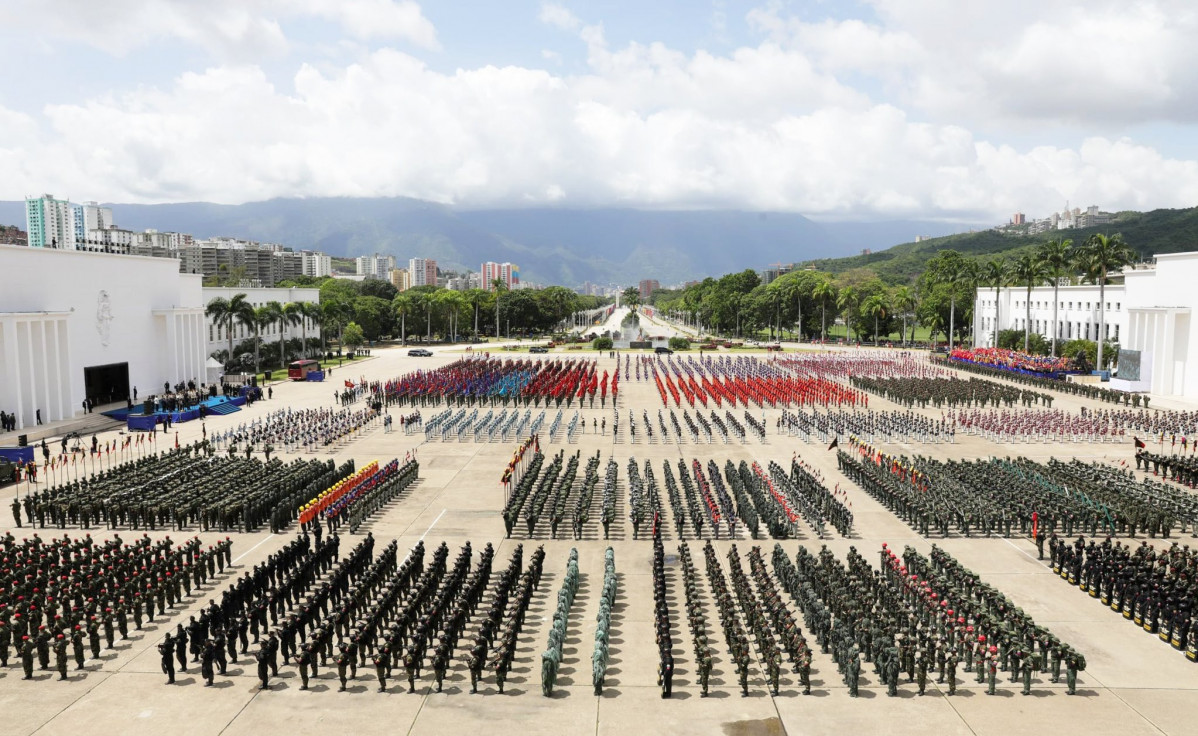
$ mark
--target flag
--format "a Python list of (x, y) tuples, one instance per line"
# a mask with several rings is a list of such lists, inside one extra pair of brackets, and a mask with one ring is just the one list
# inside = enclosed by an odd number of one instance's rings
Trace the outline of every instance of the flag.
[(1134, 437), (1134, 441), (1136, 449), (1144, 448), (1146, 447), (1145, 443), (1138, 438), (1139, 437)]
[(836, 448), (838, 445), (838, 436), (833, 439), (828, 448), (829, 451)]

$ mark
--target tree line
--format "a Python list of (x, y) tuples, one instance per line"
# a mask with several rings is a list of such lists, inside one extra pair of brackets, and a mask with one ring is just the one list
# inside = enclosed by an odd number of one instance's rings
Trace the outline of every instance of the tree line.
[[(1094, 234), (1078, 245), (1067, 239), (1052, 239), (1010, 261), (1004, 256), (985, 258), (967, 256), (955, 250), (943, 250), (930, 260), (923, 271), (908, 283), (890, 286), (870, 268), (857, 268), (836, 274), (811, 268), (789, 272), (765, 285), (752, 269), (697, 282), (680, 289), (656, 289), (648, 301), (660, 311), (710, 333), (738, 337), (768, 334), (770, 339), (799, 334), (803, 340), (826, 339), (831, 326), (843, 323), (850, 339), (879, 342), (895, 338), (904, 345), (914, 340), (916, 326), (926, 328), (932, 341), (941, 335), (952, 346), (971, 337), (973, 308), (978, 288), (1026, 287), (1027, 291), (1044, 284), (1054, 285), (1054, 305), (1060, 282), (1097, 284), (1100, 288), (1100, 334), (1105, 334), (1105, 288), (1110, 276), (1139, 258), (1120, 235)], [(1056, 355), (1058, 327), (1055, 313), (1046, 351)], [(1023, 349), (1034, 350), (1029, 319), (1024, 331)], [(1098, 365), (1103, 365), (1103, 346), (1098, 344)], [(630, 292), (624, 299), (636, 299)]]
[[(609, 301), (601, 297), (580, 295), (564, 287), (510, 290), (498, 279), (490, 290), (476, 289), (457, 291), (435, 286), (420, 286), (401, 292), (388, 281), (370, 279), (361, 281), (308, 277), (281, 283), (277, 286), (319, 288), (320, 302), (296, 302), (285, 304), (275, 301), (255, 307), (244, 293), (212, 299), (206, 307), (208, 317), (228, 334), (229, 348), (214, 355), (228, 364), (252, 349), (255, 371), (261, 370), (262, 332), (279, 325), (279, 367), (285, 366), (291, 356), (309, 357), (317, 347), (324, 354), (327, 340), (335, 337), (339, 346), (352, 349), (387, 338), (455, 341), (490, 336), (539, 334), (552, 331), (576, 312), (598, 308)], [(300, 346), (288, 345), (282, 338), (287, 326), (303, 325), (305, 333)], [(240, 346), (234, 346), (233, 327), (243, 325), (252, 337)], [(313, 324), (318, 340), (308, 340), (305, 329)]]

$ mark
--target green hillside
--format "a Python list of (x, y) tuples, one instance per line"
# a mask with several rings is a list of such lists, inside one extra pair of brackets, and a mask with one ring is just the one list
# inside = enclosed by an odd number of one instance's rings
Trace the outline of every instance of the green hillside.
[(1125, 211), (1116, 214), (1111, 224), (1090, 228), (1054, 231), (1034, 236), (1009, 236), (992, 230), (935, 238), (917, 243), (906, 243), (866, 255), (809, 261), (818, 270), (839, 273), (858, 268), (867, 268), (874, 271), (888, 284), (910, 283), (923, 271), (927, 263), (937, 252), (948, 249), (956, 250), (967, 256), (984, 260), (999, 254), (1012, 258), (1053, 238), (1071, 238), (1077, 245), (1094, 233), (1121, 233), (1127, 243), (1143, 257), (1150, 257), (1156, 254), (1198, 250), (1198, 208), (1163, 209), (1146, 212)]

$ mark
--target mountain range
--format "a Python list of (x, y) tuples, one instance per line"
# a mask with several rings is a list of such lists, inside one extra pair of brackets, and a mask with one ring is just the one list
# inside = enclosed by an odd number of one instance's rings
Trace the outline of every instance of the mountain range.
[[(911, 240), (915, 234), (941, 236), (967, 229), (969, 225), (932, 221), (819, 222), (794, 213), (703, 210), (669, 211), (604, 208), (594, 209), (547, 208), (471, 210), (408, 198), (284, 198), (234, 205), (206, 203), (111, 204), (118, 226), (137, 231), (149, 228), (189, 233), (198, 238), (225, 236), (282, 244), (298, 249), (317, 249), (338, 257), (378, 253), (394, 255), (401, 263), (412, 257), (434, 257), (442, 267), (478, 269), (483, 261), (514, 262), (526, 282), (577, 286), (585, 282), (628, 285), (642, 279), (657, 279), (664, 285), (750, 268), (761, 269), (773, 264), (857, 254)], [(0, 222), (25, 226), (24, 202), (0, 202)]]
[(876, 273), (885, 281), (892, 284), (909, 283), (925, 270), (927, 262), (938, 253), (947, 249), (955, 250), (967, 257), (982, 261), (1001, 256), (1009, 261), (1025, 252), (1033, 252), (1048, 240), (1071, 239), (1075, 245), (1081, 245), (1093, 234), (1120, 234), (1128, 245), (1142, 258), (1147, 259), (1159, 254), (1193, 251), (1198, 250), (1198, 208), (1160, 209), (1145, 212), (1123, 211), (1116, 213), (1110, 223), (1091, 227), (1050, 231), (1033, 236), (1005, 234), (992, 229), (952, 235), (896, 245), (888, 249), (845, 257), (813, 260), (812, 265), (819, 270), (838, 273), (858, 268), (866, 268)]

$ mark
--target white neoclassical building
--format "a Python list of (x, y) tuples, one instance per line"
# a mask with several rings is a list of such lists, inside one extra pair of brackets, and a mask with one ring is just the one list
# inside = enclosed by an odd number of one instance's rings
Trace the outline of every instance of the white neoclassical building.
[[(1032, 332), (1051, 339), (1053, 323), (1053, 290), (1050, 285), (1032, 288), (1030, 299), (1026, 287), (1007, 287), (1000, 290), (997, 298), (999, 330), (1013, 329), (1023, 331), (1028, 324)], [(1099, 286), (1087, 285), (1058, 287), (1057, 332), (1058, 343), (1076, 339), (1096, 340), (1100, 330)], [(979, 287), (974, 308), (974, 332), (976, 344), (980, 346), (992, 346), (995, 334), (995, 288)], [(1121, 341), (1127, 330), (1127, 308), (1123, 286), (1108, 284), (1105, 290), (1106, 311), (1104, 332), (1106, 340)]]
[[(1106, 314), (1105, 336), (1121, 345), (1116, 378), (1112, 378), (1112, 387), (1164, 396), (1198, 397), (1198, 361), (1189, 362), (1189, 344), (1198, 344), (1198, 322), (1192, 318), (1198, 304), (1198, 251), (1155, 256), (1155, 263), (1125, 270), (1122, 283), (1105, 287)], [(1053, 290), (1046, 286), (1033, 289), (1029, 301), (1026, 288), (1013, 287), (1001, 289), (997, 300), (999, 329), (1022, 329), (1029, 323), (1032, 330), (1048, 338), (1052, 330)], [(1058, 293), (1058, 339), (1097, 338), (1099, 331), (1099, 290), (1096, 285), (1062, 286)], [(974, 332), (978, 345), (991, 345), (995, 321), (995, 290), (983, 287), (978, 290), (974, 311)], [(1025, 305), (1031, 303), (1030, 318)]]
[(69, 250), (0, 246), (0, 273), (4, 274), (4, 286), (0, 290), (0, 410), (16, 414), (18, 429), (35, 425), (39, 415), (44, 423), (81, 415), (87, 398), (99, 404), (125, 400), (136, 386), (142, 396), (160, 392), (164, 382), (202, 381), (205, 374), (204, 310), (201, 275), (179, 274), (176, 260)]

